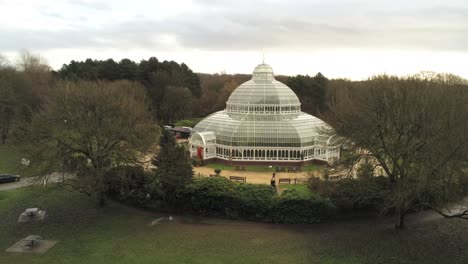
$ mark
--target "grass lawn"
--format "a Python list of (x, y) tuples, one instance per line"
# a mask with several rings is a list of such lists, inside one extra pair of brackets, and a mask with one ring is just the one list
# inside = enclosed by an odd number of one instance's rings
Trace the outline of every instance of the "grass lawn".
[(187, 118), (189, 119), (180, 120), (175, 123), (175, 126), (184, 126), (193, 127), (200, 122), (204, 118)]
[[(111, 202), (106, 208), (97, 209), (94, 202), (80, 194), (60, 189), (44, 191), (38, 187), (29, 187), (6, 192), (0, 192), (0, 263), (33, 263), (37, 264), (66, 263), (84, 264), (88, 263), (111, 264), (128, 263), (294, 263), (448, 263), (454, 264), (465, 263), (468, 258), (468, 221), (456, 220), (440, 220), (414, 225), (402, 232), (395, 231), (387, 220), (358, 220), (339, 223), (308, 225), (278, 225), (185, 216), (175, 216), (175, 221), (150, 227), (149, 223), (160, 215), (156, 213), (131, 208)], [(51, 250), (42, 255), (7, 253), (5, 249), (29, 234), (38, 234), (50, 239), (60, 241)], [(40, 207), (47, 211), (48, 217), (44, 223), (16, 224), (17, 217), (26, 207)]]
[[(269, 166), (255, 165), (251, 165), (249, 166), (244, 166), (246, 171), (257, 172), (273, 172), (275, 171), (275, 167), (273, 166), (270, 168)], [(218, 168), (222, 170), (236, 170), (236, 166), (231, 166), (218, 163), (210, 163), (206, 165), (206, 167), (215, 169)]]
[(37, 176), (36, 171), (32, 168), (21, 165), (21, 157), (20, 155), (13, 145), (7, 144), (0, 144), (0, 173), (6, 173), (17, 174), (23, 177), (33, 176)]
[(279, 184), (280, 188), (287, 189), (293, 189), (295, 190), (302, 195), (306, 197), (311, 197), (313, 194), (306, 184)]
[(230, 166), (222, 164), (214, 163), (209, 163), (211, 164), (207, 164), (206, 167), (215, 169), (228, 170), (235, 170), (235, 166)]

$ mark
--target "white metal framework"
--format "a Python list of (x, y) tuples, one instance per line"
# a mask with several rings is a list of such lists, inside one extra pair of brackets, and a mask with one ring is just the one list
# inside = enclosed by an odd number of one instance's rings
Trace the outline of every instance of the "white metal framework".
[(315, 160), (331, 161), (339, 158), (339, 146), (334, 145), (330, 137), (325, 135), (323, 131), (330, 128), (325, 122), (311, 115), (301, 112), (299, 99), (289, 87), (275, 80), (272, 68), (265, 64), (260, 64), (254, 70), (252, 79), (242, 84), (233, 91), (226, 104), (226, 109), (212, 114), (204, 119), (194, 127), (190, 142), (191, 156), (202, 155), (204, 159), (217, 158), (236, 161), (271, 161), (292, 162)]

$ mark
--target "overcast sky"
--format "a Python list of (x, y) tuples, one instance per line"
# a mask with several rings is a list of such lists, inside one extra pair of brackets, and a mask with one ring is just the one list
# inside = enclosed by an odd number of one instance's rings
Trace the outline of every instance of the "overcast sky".
[(154, 56), (161, 60), (172, 60), (184, 62), (196, 72), (217, 73), (250, 73), (257, 64), (261, 62), (264, 53), (266, 63), (272, 66), (276, 74), (314, 74), (319, 71), (328, 77), (341, 77), (355, 79), (363, 79), (375, 74), (386, 73), (401, 75), (415, 73), (424, 70), (455, 73), (468, 79), (468, 0), (397, 0), (387, 1), (365, 0), (321, 0), (265, 0), (261, 1), (237, 0), (170, 0), (154, 1), (132, 0), (95, 1), (79, 0), (0, 0), (0, 53), (12, 59), (22, 49), (41, 54), (55, 70), (72, 60), (113, 58), (117, 60), (128, 58), (138, 61)]

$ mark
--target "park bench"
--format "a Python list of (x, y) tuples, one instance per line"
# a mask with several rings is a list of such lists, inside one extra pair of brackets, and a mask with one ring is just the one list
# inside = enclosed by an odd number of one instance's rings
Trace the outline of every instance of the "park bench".
[(246, 177), (235, 176), (231, 176), (228, 178), (232, 181), (239, 182), (244, 182), (245, 184), (246, 180)]
[(25, 210), (25, 214), (27, 217), (31, 217), (31, 218), (35, 216), (36, 216), (39, 211), (39, 209), (37, 208), (29, 208)]
[(30, 235), (24, 239), (22, 240), (27, 243), (25, 244), (26, 248), (32, 249), (36, 245), (40, 242), (39, 241), (43, 239), (41, 236), (37, 235)]
[(279, 184), (284, 184), (285, 183), (290, 184), (291, 182), (291, 178), (280, 178), (279, 180)]

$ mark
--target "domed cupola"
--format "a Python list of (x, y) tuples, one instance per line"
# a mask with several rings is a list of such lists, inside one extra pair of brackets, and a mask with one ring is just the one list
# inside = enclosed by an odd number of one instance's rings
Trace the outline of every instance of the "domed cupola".
[(300, 113), (300, 103), (298, 98), (294, 92), (288, 87), (282, 83), (275, 80), (273, 70), (268, 64), (259, 64), (254, 70), (252, 77), (252, 79), (242, 84), (233, 91), (226, 104), (226, 109), (228, 113), (237, 113), (246, 114), (250, 113), (255, 114), (264, 114), (275, 115)]

